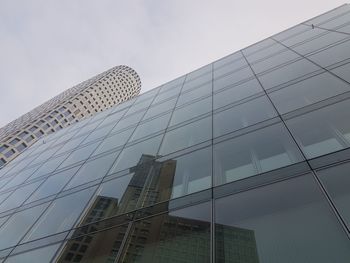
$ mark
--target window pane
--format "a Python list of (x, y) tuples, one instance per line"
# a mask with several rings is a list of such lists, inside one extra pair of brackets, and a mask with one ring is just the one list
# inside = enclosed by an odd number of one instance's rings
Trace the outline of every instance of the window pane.
[(58, 244), (52, 245), (45, 247), (37, 249), (24, 253), (18, 255), (12, 256), (7, 259), (6, 258), (6, 263), (37, 263), (39, 258), (41, 262), (50, 262), (50, 261), (53, 257), (61, 244), (60, 243)]
[(76, 150), (71, 153), (68, 157), (60, 166), (60, 168), (65, 167), (74, 163), (82, 161), (88, 158), (96, 148), (100, 142), (97, 142)]
[(182, 92), (193, 89), (194, 88), (204, 85), (204, 84), (212, 81), (212, 74), (210, 71), (210, 73), (203, 75), (197, 78), (190, 81), (186, 81), (183, 87)]
[(149, 118), (153, 117), (169, 110), (174, 108), (177, 98), (173, 98), (175, 99), (172, 99), (154, 106), (148, 109), (148, 110), (143, 118), (143, 120), (145, 120)]
[(292, 164), (303, 160), (301, 155), (296, 145), (282, 124), (276, 124), (269, 127), (246, 134), (214, 145), (214, 168), (216, 185), (238, 180), (244, 178), (260, 173), (265, 172)]
[(94, 152), (93, 155), (96, 155), (119, 147), (125, 144), (134, 130), (136, 128), (133, 128), (126, 130), (113, 135), (106, 138), (103, 141)]
[(242, 59), (237, 60), (231, 63), (225, 65), (221, 67), (214, 70), (214, 79), (218, 78), (219, 77), (230, 73), (240, 69), (244, 67), (248, 66), (245, 59), (242, 58)]
[(27, 200), (25, 203), (29, 203), (36, 200), (47, 197), (54, 194), (57, 194), (72, 177), (76, 172), (79, 168), (79, 166), (58, 173), (53, 175), (48, 178), (47, 179)]
[(217, 91), (221, 89), (232, 85), (249, 78), (253, 77), (253, 74), (249, 66), (245, 68), (240, 70), (233, 73), (214, 80), (214, 91)]
[(69, 240), (65, 245), (62, 250), (57, 261), (54, 262), (63, 263), (69, 262), (92, 263), (92, 262), (101, 263), (114, 262), (122, 243), (125, 234), (127, 230), (128, 225), (124, 225), (109, 229), (109, 230), (96, 233)]
[(38, 169), (31, 175), (30, 180), (34, 179), (47, 174), (51, 173), (58, 168), (63, 161), (67, 158), (68, 154), (64, 154), (63, 156), (56, 157), (47, 161)]
[(175, 257), (178, 262), (189, 263), (201, 263), (210, 262), (210, 202), (202, 204), (164, 214), (139, 221), (134, 223), (125, 247), (125, 250), (121, 258), (121, 262), (171, 262)]
[(263, 96), (245, 103), (241, 104), (218, 113), (214, 114), (214, 137), (220, 136), (228, 133), (263, 121), (278, 116), (274, 109), (272, 105), (265, 95)]
[(107, 172), (116, 158), (118, 156), (119, 152), (115, 153), (112, 153), (91, 161), (85, 163), (69, 183), (65, 188), (66, 189), (67, 189), (78, 186), (91, 181), (101, 178), (106, 175)]
[(319, 177), (326, 189), (328, 193), (331, 197), (337, 209), (340, 213), (348, 227), (350, 227), (350, 211), (349, 207), (350, 197), (350, 180), (349, 171), (350, 165), (349, 163), (345, 163), (326, 169), (317, 172)]
[(175, 110), (172, 116), (170, 123), (170, 126), (175, 125), (188, 120), (199, 116), (208, 112), (212, 110), (212, 98), (210, 97), (205, 99), (204, 99), (181, 108)]
[(332, 105), (294, 118), (287, 121), (287, 125), (290, 129), (304, 153), (308, 158), (312, 158), (329, 153), (343, 149), (350, 146), (350, 122), (349, 124), (350, 114), (349, 109), (350, 105), (350, 101), (346, 100)]
[(202, 97), (208, 95), (212, 93), (212, 83), (208, 83), (200, 87), (189, 92), (183, 93), (182, 92), (177, 102), (177, 106), (180, 106), (187, 103), (191, 101)]
[(38, 169), (38, 166), (35, 166), (35, 167), (24, 170), (20, 172), (15, 176), (9, 179), (13, 179), (1, 189), (3, 190), (8, 189), (10, 188), (21, 184), (31, 176), (34, 171)]
[(141, 124), (137, 127), (130, 140), (131, 141), (136, 140), (141, 138), (152, 134), (162, 130), (165, 130), (169, 121), (170, 117), (170, 113), (167, 114)]
[(162, 145), (160, 149), (160, 154), (163, 155), (183, 149), (205, 141), (211, 139), (212, 135), (211, 128), (211, 117), (208, 117), (173, 130), (169, 131), (165, 134), (164, 139)]
[(123, 150), (114, 164), (109, 174), (129, 168), (130, 168), (146, 161), (148, 161), (156, 157), (156, 155), (162, 136), (158, 136), (136, 144), (123, 149)]
[(55, 200), (52, 203), (32, 228), (26, 235), (22, 242), (25, 242), (61, 232), (68, 230), (74, 226), (76, 221), (85, 208), (85, 207), (94, 191), (96, 190), (96, 187), (92, 187), (87, 189)]
[(120, 120), (116, 126), (112, 129), (111, 133), (118, 131), (119, 131), (133, 125), (137, 124), (141, 119), (144, 114), (144, 112), (140, 112), (142, 113), (137, 113), (129, 116)]
[(267, 89), (274, 87), (292, 80), (305, 75), (312, 72), (319, 70), (320, 68), (316, 66), (312, 63), (304, 59), (302, 59), (277, 69), (273, 71), (260, 76), (259, 77), (260, 80), (264, 88)]
[(345, 92), (350, 90), (350, 86), (344, 82), (330, 74), (326, 72), (327, 73), (320, 74), (284, 88), (271, 93), (269, 95), (280, 113), (283, 114), (328, 98)]
[(263, 91), (263, 90), (256, 79), (253, 79), (237, 86), (231, 88), (223, 91), (216, 94), (214, 94), (214, 109), (218, 109), (219, 108), (238, 101), (258, 93)]
[(156, 98), (154, 99), (153, 104), (155, 104), (157, 103), (168, 99), (179, 94), (181, 90), (182, 86), (177, 86), (179, 87), (175, 87), (165, 92), (158, 94)]
[(216, 255), (217, 262), (230, 262), (234, 256), (245, 262), (275, 263), (286, 262), (348, 262), (350, 258), (350, 252), (349, 241), (321, 193), (312, 177), (308, 175), (254, 189), (216, 200), (215, 204)]
[(342, 66), (336, 68), (330, 71), (333, 73), (345, 80), (349, 82), (350, 82), (350, 63), (349, 63), (347, 64), (346, 64)]
[(0, 236), (5, 238), (0, 238), (0, 249), (1, 249), (16, 245), (27, 231), (35, 222), (47, 206), (45, 203), (44, 205), (36, 206), (26, 210), (17, 213), (11, 216), (11, 217), (0, 229)]

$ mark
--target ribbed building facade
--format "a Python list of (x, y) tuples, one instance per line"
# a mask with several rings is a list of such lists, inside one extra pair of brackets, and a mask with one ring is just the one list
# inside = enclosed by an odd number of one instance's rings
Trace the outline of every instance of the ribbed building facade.
[(0, 263), (279, 263), (350, 263), (350, 5), (344, 5), (218, 60), (39, 140), (14, 160), (0, 170)]
[(13, 159), (25, 149), (43, 136), (59, 130), (72, 124), (83, 118), (89, 117), (98, 112), (104, 111), (112, 106), (129, 99), (140, 93), (141, 87), (141, 82), (137, 73), (129, 67), (125, 66), (116, 66), (65, 91), (6, 125), (0, 129), (0, 166), (8, 162)]

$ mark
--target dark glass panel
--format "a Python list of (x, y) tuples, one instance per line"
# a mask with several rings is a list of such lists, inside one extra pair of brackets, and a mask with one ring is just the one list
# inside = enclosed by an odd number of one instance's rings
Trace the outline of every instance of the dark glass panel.
[(215, 214), (216, 262), (250, 262), (254, 263), (309, 262), (327, 263), (332, 262), (348, 262), (350, 258), (350, 251), (349, 240), (311, 176), (308, 175), (254, 189), (216, 200), (215, 205)]
[(119, 262), (131, 262), (135, 263), (148, 262), (168, 263), (166, 262), (201, 263), (210, 262), (210, 202), (198, 205), (142, 220), (134, 223)]

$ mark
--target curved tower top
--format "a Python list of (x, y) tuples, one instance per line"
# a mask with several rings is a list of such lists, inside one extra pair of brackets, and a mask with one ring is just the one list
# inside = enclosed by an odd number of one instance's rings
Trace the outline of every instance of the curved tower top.
[(17, 155), (43, 135), (52, 133), (95, 113), (100, 112), (122, 102), (134, 97), (140, 93), (141, 87), (141, 81), (136, 71), (129, 67), (124, 65), (120, 65), (112, 68), (65, 91), (56, 96), (6, 125), (0, 129), (0, 166), (16, 157)]

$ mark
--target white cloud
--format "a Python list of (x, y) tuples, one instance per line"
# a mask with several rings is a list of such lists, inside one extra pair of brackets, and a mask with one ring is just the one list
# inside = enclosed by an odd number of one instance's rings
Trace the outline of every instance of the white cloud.
[(283, 1), (271, 0), (260, 1), (204, 0), (186, 0), (166, 1), (162, 0), (136, 1), (104, 0), (94, 1), (62, 0), (58, 1), (40, 0), (1, 0), (0, 5), (0, 127), (66, 89), (111, 67), (121, 64), (129, 65), (137, 71), (141, 78), (145, 91), (201, 66), (314, 16), (340, 5), (342, 1), (308, 0)]

